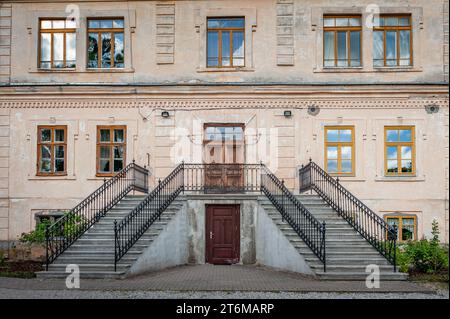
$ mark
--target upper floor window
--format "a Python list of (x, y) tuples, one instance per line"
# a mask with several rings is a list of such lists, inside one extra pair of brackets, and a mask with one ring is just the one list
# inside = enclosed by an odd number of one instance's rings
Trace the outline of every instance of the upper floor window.
[(124, 22), (123, 18), (115, 18), (103, 19), (97, 18), (99, 19), (88, 19), (88, 68), (124, 68)]
[(207, 67), (241, 67), (245, 66), (244, 44), (245, 18), (208, 18), (207, 23)]
[(379, 19), (375, 19), (375, 23), (373, 37), (373, 61), (375, 67), (379, 67), (412, 66), (412, 40), (411, 15), (401, 15), (397, 16), (391, 15), (381, 15)]
[(38, 150), (37, 161), (37, 175), (63, 175), (66, 173), (67, 127), (65, 126), (38, 126), (37, 143)]
[(331, 174), (335, 174), (350, 175), (354, 173), (354, 126), (329, 126), (325, 128), (325, 163), (326, 171)]
[(361, 16), (324, 16), (324, 67), (361, 67)]
[(123, 169), (126, 158), (126, 126), (97, 126), (97, 175), (102, 176), (110, 176), (118, 172)]
[(61, 19), (41, 19), (39, 29), (39, 53), (38, 55), (39, 67), (44, 69), (59, 68), (74, 68), (76, 65), (76, 22), (71, 20)]
[(385, 129), (385, 173), (388, 175), (410, 175), (415, 173), (415, 148), (414, 127), (410, 126), (387, 126)]

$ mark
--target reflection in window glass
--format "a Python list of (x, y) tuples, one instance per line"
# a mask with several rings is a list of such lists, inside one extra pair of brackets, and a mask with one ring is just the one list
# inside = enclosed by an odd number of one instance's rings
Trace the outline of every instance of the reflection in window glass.
[(123, 126), (118, 127), (110, 126), (105, 127), (98, 127), (97, 132), (97, 158), (98, 174), (111, 176), (120, 171), (125, 167), (126, 149), (126, 128)]
[(325, 127), (325, 143), (326, 151), (325, 155), (326, 161), (326, 168), (327, 172), (337, 174), (353, 174), (354, 149), (353, 132), (353, 127)]
[(39, 67), (44, 69), (59, 68), (74, 68), (76, 65), (76, 52), (75, 48), (76, 36), (75, 30), (76, 24), (75, 20), (66, 22), (64, 19), (48, 20), (45, 19), (40, 21), (39, 52)]
[(411, 127), (403, 128), (405, 127), (386, 127), (385, 132), (386, 138), (385, 142), (386, 174), (410, 174), (414, 173), (414, 151), (413, 128)]
[(38, 126), (38, 137), (37, 172), (38, 174), (51, 175), (59, 175), (64, 174), (66, 169), (65, 165), (66, 157), (66, 127), (59, 126), (45, 127)]
[(124, 53), (124, 19), (88, 19), (88, 27), (89, 41), (88, 52), (88, 68), (125, 68), (124, 62), (125, 60)]

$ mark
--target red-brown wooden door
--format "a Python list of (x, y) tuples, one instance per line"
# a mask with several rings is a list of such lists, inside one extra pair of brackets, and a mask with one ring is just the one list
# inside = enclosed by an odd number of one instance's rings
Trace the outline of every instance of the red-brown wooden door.
[(240, 234), (240, 212), (239, 205), (206, 205), (206, 262), (213, 264), (233, 264), (239, 262)]

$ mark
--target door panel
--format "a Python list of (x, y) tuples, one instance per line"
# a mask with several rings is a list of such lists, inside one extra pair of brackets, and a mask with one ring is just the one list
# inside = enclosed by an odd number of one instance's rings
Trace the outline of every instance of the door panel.
[(240, 214), (239, 205), (206, 205), (206, 262), (214, 264), (231, 264), (239, 262), (240, 229)]

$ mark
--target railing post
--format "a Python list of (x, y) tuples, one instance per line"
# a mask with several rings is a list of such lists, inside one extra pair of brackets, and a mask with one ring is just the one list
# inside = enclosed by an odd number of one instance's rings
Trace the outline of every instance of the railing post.
[[(107, 194), (109, 192), (105, 191), (105, 194), (103, 196), (103, 209), (102, 213), (103, 215), (106, 214), (107, 208), (106, 210)], [(99, 216), (99, 212), (96, 212), (96, 220), (98, 220)], [(106, 181), (106, 177), (105, 179), (104, 177), (103, 182), (104, 187), (105, 187)]]
[(323, 221), (322, 226), (322, 233), (323, 251), (323, 256), (324, 272), (326, 272), (326, 223), (327, 222)]
[[(282, 185), (282, 207), (283, 213), (287, 213), (285, 211), (285, 203), (284, 205), (285, 201), (284, 187), (284, 183), (285, 185), (284, 179), (281, 181)], [(284, 219), (283, 217), (282, 221)]]
[(342, 216), (340, 208), (340, 203), (339, 199), (340, 201), (339, 187), (339, 183), (340, 181), (338, 176), (336, 179), (336, 181), (337, 185), (336, 190), (337, 195), (336, 193), (337, 198), (336, 203), (337, 203), (336, 205), (336, 209), (338, 213), (338, 214)]
[(162, 194), (161, 187), (161, 179), (159, 179), (158, 182), (158, 189), (159, 191), (157, 195), (158, 197), (157, 201), (158, 203), (157, 211), (158, 215), (158, 219), (160, 222), (161, 218), (161, 210), (160, 212), (161, 206), (161, 202), (162, 204), (161, 197), (161, 192)]
[(397, 263), (396, 256), (396, 245), (398, 233), (397, 227), (394, 223), (394, 259), (393, 257), (394, 261), (394, 272), (398, 271), (397, 270), (396, 261)]
[(46, 224), (45, 232), (46, 244), (46, 271), (48, 271), (49, 263), (49, 226), (50, 225)]
[(135, 195), (136, 178), (135, 160), (136, 159), (133, 159), (132, 162), (133, 166), (132, 164), (132, 177), (133, 183), (132, 181), (133, 191), (133, 195)]
[(185, 163), (183, 159), (182, 164), (182, 169), (181, 167), (182, 171), (182, 192), (184, 195), (185, 191)]
[(114, 270), (116, 273), (117, 269), (117, 261), (118, 257), (117, 250), (117, 238), (118, 240), (117, 233), (117, 221), (115, 218), (114, 223)]
[(312, 193), (313, 186), (312, 175), (312, 159), (310, 156), (309, 161), (309, 181), (310, 187), (309, 187), (311, 195)]

